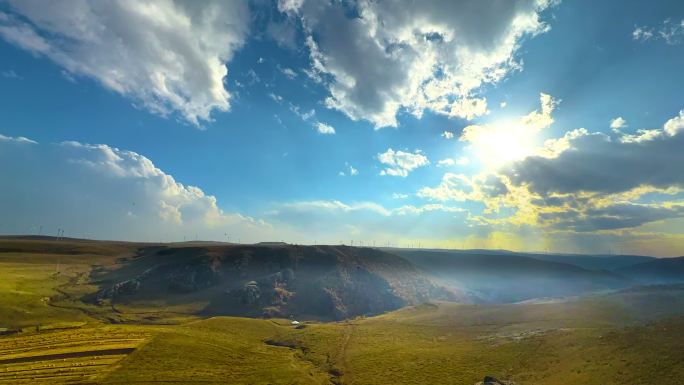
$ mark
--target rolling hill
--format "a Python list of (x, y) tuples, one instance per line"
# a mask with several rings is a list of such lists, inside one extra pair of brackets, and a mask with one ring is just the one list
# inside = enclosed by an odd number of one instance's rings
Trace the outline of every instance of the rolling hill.
[(646, 284), (680, 283), (684, 283), (684, 257), (672, 258), (655, 259), (651, 261), (630, 266), (615, 270), (615, 272), (641, 283)]
[(589, 270), (614, 270), (655, 260), (657, 259), (653, 257), (629, 255), (577, 255), (555, 254), (541, 254), (534, 253), (524, 255), (536, 259), (546, 261), (556, 262), (574, 265)]
[(628, 279), (612, 272), (590, 270), (564, 263), (540, 260), (515, 254), (497, 253), (488, 254), (441, 251), (427, 251), (412, 249), (403, 249), (394, 251), (409, 261), (426, 273), (436, 278), (440, 283), (458, 288), (469, 294), (471, 299), (477, 302), (514, 302), (544, 297), (573, 296), (597, 291), (618, 289), (630, 286), (632, 282)]
[(189, 304), (195, 306), (199, 313), (211, 315), (230, 315), (280, 317), (292, 316), (325, 319), (340, 319), (362, 315), (376, 314), (433, 299), (457, 299), (457, 295), (435, 285), (405, 260), (397, 256), (374, 249), (336, 246), (242, 245), (219, 245), (189, 246), (176, 245), (168, 247), (156, 246), (140, 248), (136, 256), (122, 261), (115, 267), (94, 270), (90, 280), (101, 289), (86, 299), (102, 306), (107, 304), (150, 307), (154, 304), (168, 305)]

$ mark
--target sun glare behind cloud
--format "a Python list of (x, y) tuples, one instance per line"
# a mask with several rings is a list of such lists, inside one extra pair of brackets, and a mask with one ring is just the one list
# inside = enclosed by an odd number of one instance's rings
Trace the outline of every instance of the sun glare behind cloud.
[(535, 149), (539, 144), (538, 132), (518, 122), (507, 120), (502, 120), (483, 126), (470, 126), (465, 129), (461, 139), (470, 142), (469, 148), (480, 162), (488, 168), (498, 168), (513, 161), (520, 160), (534, 153)]

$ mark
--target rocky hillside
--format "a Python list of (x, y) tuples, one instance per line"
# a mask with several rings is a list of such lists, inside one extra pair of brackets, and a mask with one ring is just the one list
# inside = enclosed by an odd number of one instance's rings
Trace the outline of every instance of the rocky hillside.
[(340, 319), (361, 315), (371, 315), (434, 299), (459, 300), (458, 295), (434, 284), (420, 273), (407, 261), (398, 256), (375, 249), (338, 246), (240, 245), (191, 245), (142, 247), (134, 257), (123, 260), (114, 268), (95, 270), (90, 279), (100, 287), (97, 294), (85, 299), (103, 305), (111, 304), (160, 303), (178, 304), (184, 302), (206, 303), (202, 312), (209, 314), (279, 317), (295, 316), (328, 319)]

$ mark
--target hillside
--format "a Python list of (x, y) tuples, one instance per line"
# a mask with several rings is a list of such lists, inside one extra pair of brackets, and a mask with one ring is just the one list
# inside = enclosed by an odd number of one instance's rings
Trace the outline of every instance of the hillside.
[(441, 283), (459, 288), (469, 294), (475, 302), (514, 302), (537, 298), (579, 295), (590, 292), (623, 288), (633, 284), (630, 280), (612, 272), (588, 270), (574, 265), (550, 261), (544, 261), (515, 254), (496, 253), (490, 254), (441, 251), (427, 251), (411, 249), (396, 250), (396, 253), (409, 261), (428, 274), (438, 279)]
[(534, 253), (524, 255), (536, 259), (546, 261), (556, 262), (574, 265), (589, 270), (613, 270), (651, 261), (657, 258), (645, 256), (623, 255), (577, 255), (555, 254), (541, 254)]
[(680, 283), (684, 283), (684, 257), (672, 258), (655, 259), (651, 261), (630, 266), (615, 270), (615, 272), (641, 283), (648, 284)]
[[(340, 319), (362, 315), (371, 315), (435, 299), (458, 300), (455, 292), (439, 288), (401, 257), (374, 249), (337, 246), (295, 246), (278, 244), (240, 245), (200, 242), (169, 244), (143, 244), (73, 240), (27, 239), (0, 239), (0, 255), (7, 261), (33, 262), (52, 269), (52, 280), (59, 282), (61, 295), (51, 295), (51, 302), (54, 306), (60, 300), (69, 304), (59, 304), (65, 309), (77, 307), (82, 312), (97, 314), (108, 319), (126, 321), (126, 314), (136, 314), (153, 319), (173, 314), (200, 315), (237, 315), (255, 317), (296, 317), (318, 319)], [(75, 273), (66, 277), (69, 268)]]

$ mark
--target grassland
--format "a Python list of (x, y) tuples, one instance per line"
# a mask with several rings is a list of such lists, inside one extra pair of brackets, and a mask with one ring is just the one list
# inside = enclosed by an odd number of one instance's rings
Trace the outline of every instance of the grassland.
[(78, 324), (73, 324), (63, 329), (50, 329), (8, 337), (0, 338), (0, 384), (67, 383), (92, 383), (105, 374), (150, 336), (150, 332), (140, 328), (108, 325), (86, 326)]
[[(645, 325), (618, 327), (604, 327), (588, 322), (582, 328), (579, 320), (564, 320), (557, 318), (542, 323), (508, 322), (504, 319), (474, 316), (479, 311), (469, 306), (464, 307), (443, 304), (438, 306), (427, 305), (388, 314), (383, 316), (337, 324), (321, 324), (286, 335), (286, 342), (299, 347), (304, 357), (324, 366), (334, 367), (334, 371), (341, 373), (340, 382), (347, 384), (416, 384), (429, 383), (452, 384), (475, 384), (486, 373), (513, 380), (520, 384), (677, 384), (684, 376), (684, 319), (679, 318)], [(339, 343), (328, 344), (331, 338)]]
[(116, 267), (119, 260), (135, 253), (134, 245), (72, 242), (59, 245), (45, 241), (0, 241), (0, 327), (9, 334), (0, 336), (0, 384), (162, 384), (166, 383), (241, 384), (474, 384), (488, 374), (514, 381), (519, 385), (680, 384), (684, 378), (684, 287), (641, 289), (564, 301), (499, 305), (470, 305), (441, 302), (418, 305), (374, 317), (362, 317), (340, 322), (306, 322), (300, 327), (291, 326), (290, 320), (217, 317), (205, 319), (178, 306), (169, 308), (158, 305), (149, 308), (118, 306), (95, 306), (80, 299), (98, 289), (88, 280), (93, 270)]

